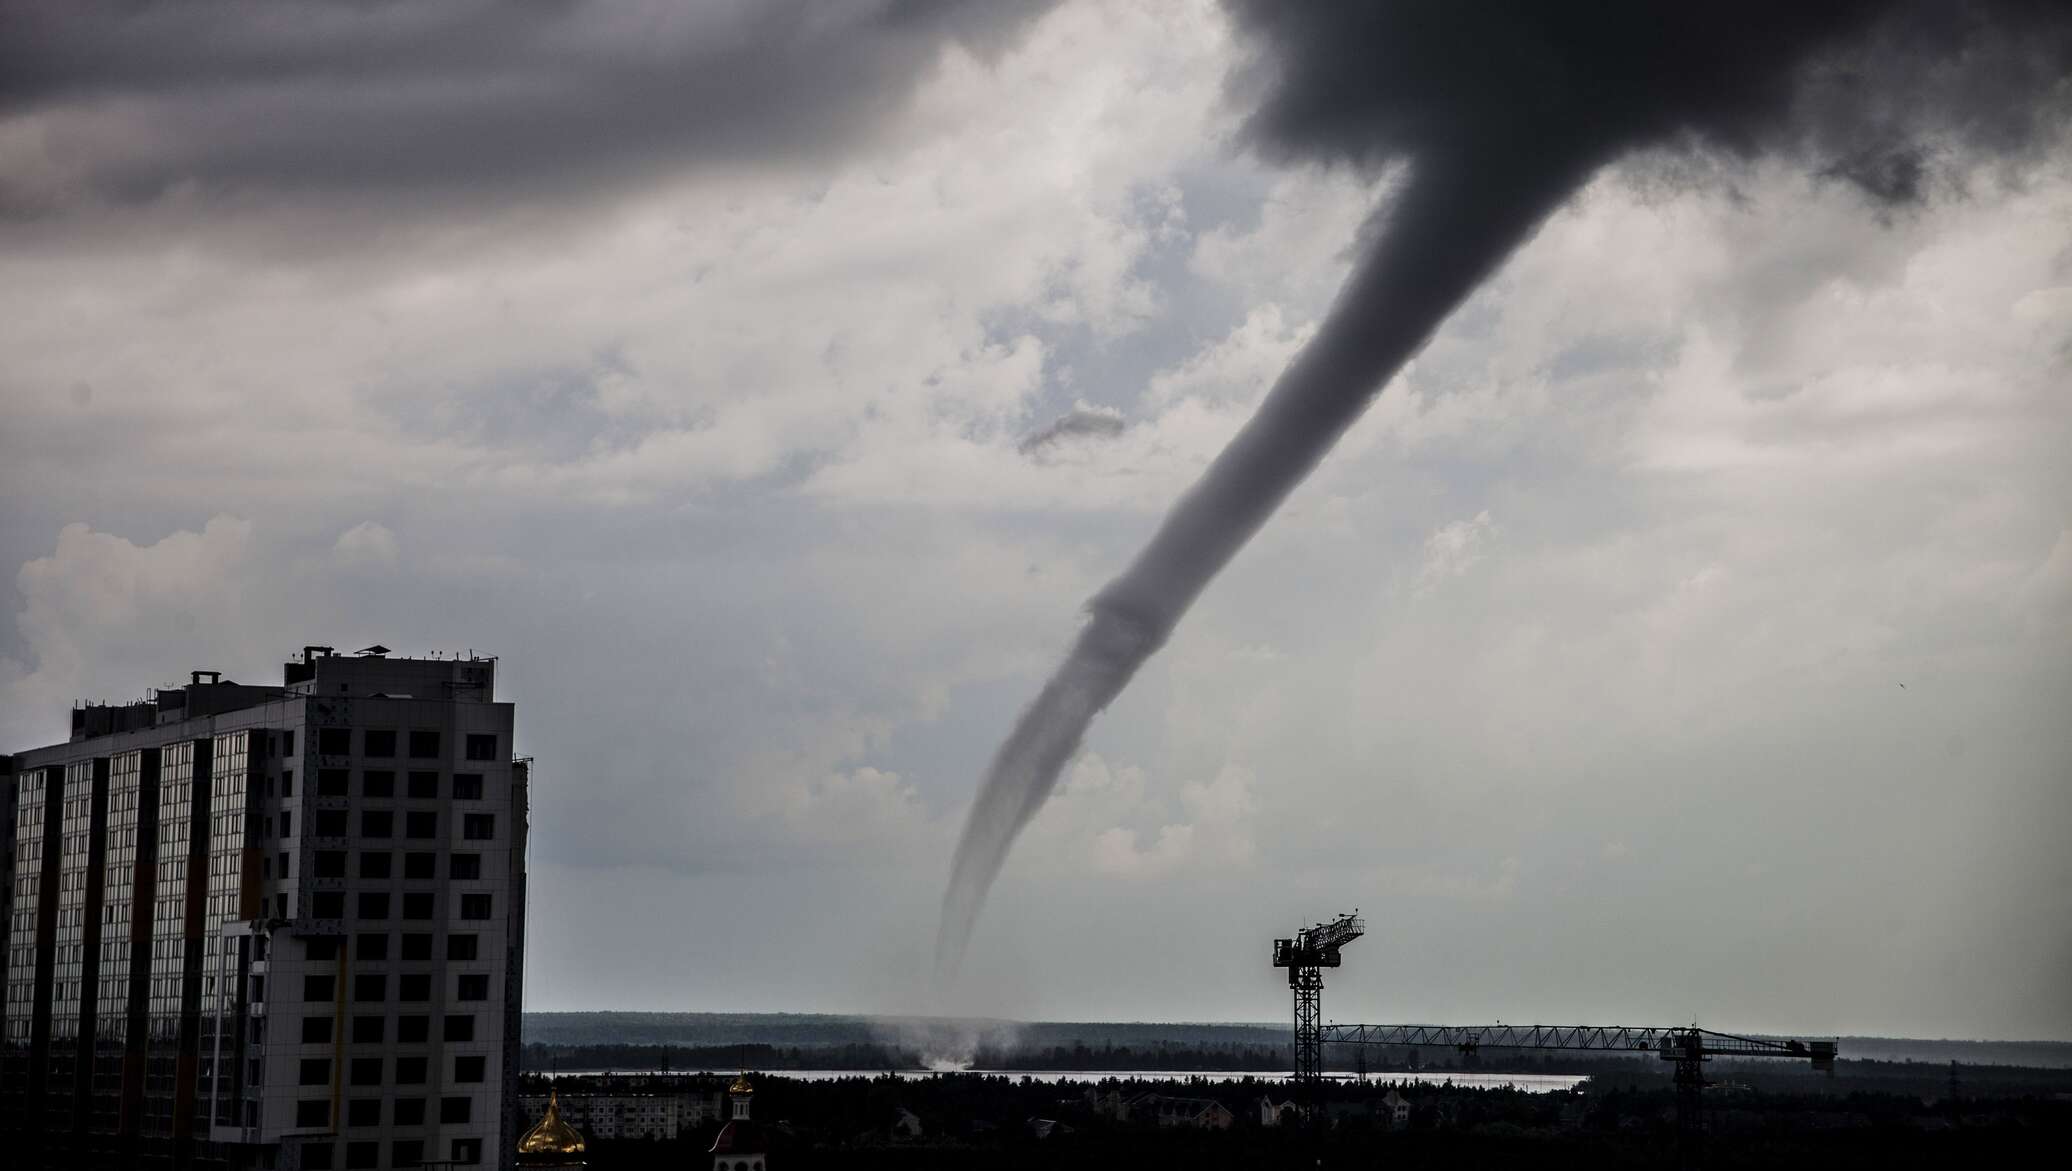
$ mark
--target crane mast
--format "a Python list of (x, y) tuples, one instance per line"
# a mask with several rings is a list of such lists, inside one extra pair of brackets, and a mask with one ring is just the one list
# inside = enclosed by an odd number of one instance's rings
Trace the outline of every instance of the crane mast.
[(1292, 937), (1274, 940), (1273, 965), (1287, 970), (1294, 1003), (1295, 1060), (1294, 1079), (1307, 1104), (1313, 1104), (1322, 1078), (1320, 996), (1323, 983), (1322, 968), (1338, 968), (1342, 963), (1340, 948), (1364, 935), (1365, 925), (1356, 912), (1300, 930)]

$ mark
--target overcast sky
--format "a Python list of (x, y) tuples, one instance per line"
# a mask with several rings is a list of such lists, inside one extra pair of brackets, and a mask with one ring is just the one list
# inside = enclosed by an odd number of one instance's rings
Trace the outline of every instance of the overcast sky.
[(1725, 1029), (2072, 1039), (2072, 143), (2057, 137), (2017, 165), (1953, 152), (1898, 206), (1785, 159), (1633, 159), (1597, 176), (1461, 310), (1217, 582), (1112, 709), (1007, 864), (952, 993), (930, 994), (936, 914), (958, 829), (992, 750), (1074, 636), (1083, 602), (1122, 567), (1311, 332), (1391, 178), (1257, 158), (1228, 78), (1248, 49), (1222, 8), (1202, 0), (957, 8), (749, 3), (347, 7), (15, 7), (0, 69), (0, 562), (12, 583), (0, 632), (0, 747), (59, 741), (75, 698), (128, 699), (200, 667), (267, 682), (302, 643), (495, 653), (535, 775), (528, 1008), (978, 1012), (1028, 1018), (1281, 1019), (1288, 1009), (1268, 940), (1355, 905), (1371, 923), (1325, 996), (1333, 1020), (1698, 1022)]

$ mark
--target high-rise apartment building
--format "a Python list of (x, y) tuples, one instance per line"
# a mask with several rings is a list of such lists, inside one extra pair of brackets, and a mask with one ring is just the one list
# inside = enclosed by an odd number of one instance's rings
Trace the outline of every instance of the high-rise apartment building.
[(0, 861), (7, 869), (0, 918), (0, 1143), (11, 1167), (387, 1168), (509, 1165), (522, 1120), (517, 1092), (529, 763), (512, 755), (513, 705), (494, 701), (494, 660), (390, 658), (381, 647), (349, 658), (309, 646), (276, 686), (240, 685), (205, 671), (143, 703), (76, 707), (69, 742), (0, 757)]

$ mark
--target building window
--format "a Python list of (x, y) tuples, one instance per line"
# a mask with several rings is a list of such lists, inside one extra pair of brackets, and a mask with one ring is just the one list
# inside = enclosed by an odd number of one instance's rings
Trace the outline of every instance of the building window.
[[(384, 1040), (385, 1018), (380, 1016), (357, 1016), (353, 1018), (352, 1042), (356, 1044), (379, 1044)], [(366, 980), (366, 976), (356, 977), (356, 991), (358, 991), (357, 982)]]
[(328, 1127), (330, 1120), (330, 1109), (328, 1099), (305, 1099), (297, 1102), (296, 1111), (296, 1126), (301, 1127)]
[(305, 1086), (329, 1085), (330, 1076), (330, 1062), (328, 1058), (308, 1058), (300, 1060), (299, 1071), (299, 1084)]
[(457, 983), (457, 999), (461, 1001), (480, 1001), (488, 999), (488, 974), (472, 973), (459, 975)]
[(448, 936), (448, 961), (472, 961), (478, 958), (478, 936), (474, 934), (453, 934)]
[(356, 1057), (350, 1061), (350, 1084), (357, 1086), (381, 1085), (383, 1060), (379, 1057)]
[(364, 963), (387, 960), (389, 939), (386, 933), (364, 933), (357, 936), (355, 942), (355, 952), (357, 959)]
[(480, 800), (483, 795), (483, 776), (478, 773), (455, 773), (453, 780), (453, 795), (455, 799)]
[(318, 730), (318, 751), (320, 755), (331, 756), (342, 756), (350, 754), (350, 730), (345, 728), (323, 728)]
[(402, 937), (400, 958), (405, 961), (430, 960), (432, 956), (432, 935), (424, 933), (405, 933)]
[(361, 879), (387, 879), (391, 877), (392, 869), (392, 855), (385, 851), (364, 851), (359, 854), (360, 875)]
[(282, 756), (287, 757), (295, 756), (296, 735), (295, 731), (291, 729), (283, 732), (281, 741), (282, 747)]
[(380, 1002), (385, 999), (386, 989), (386, 976), (382, 973), (359, 973), (354, 978), (354, 1001), (359, 1002)]
[(429, 759), (439, 757), (441, 748), (441, 738), (439, 730), (411, 730), (408, 738), (409, 756), (418, 759)]
[(423, 1043), (429, 1040), (429, 1017), (424, 1015), (404, 1015), (398, 1017), (397, 1041), (404, 1044)]
[(414, 852), (405, 855), (405, 879), (428, 880), (436, 878), (436, 855), (424, 852)]
[(423, 840), (438, 838), (438, 815), (436, 811), (411, 811), (406, 814), (405, 834), (407, 838)]
[(435, 900), (433, 892), (408, 892), (403, 895), (403, 918), (407, 920), (431, 920), (435, 913), (434, 904)]
[(280, 815), (280, 836), (285, 839), (293, 837), (292, 828), (293, 810), (283, 810)]
[(395, 772), (388, 770), (367, 770), (362, 773), (362, 784), (363, 796), (367, 798), (385, 799), (394, 797)]
[(411, 973), (399, 976), (398, 989), (398, 999), (405, 1002), (422, 1002), (430, 1000), (430, 973)]
[(396, 756), (396, 732), (392, 730), (384, 730), (368, 729), (363, 732), (362, 753), (365, 757), (390, 758)]
[(460, 1097), (446, 1097), (441, 1099), (440, 1124), (468, 1123), (471, 1119), (472, 1097)]
[(303, 998), (305, 1002), (327, 1002), (333, 1000), (335, 993), (335, 981), (333, 975), (304, 975)]
[(344, 878), (346, 871), (346, 855), (344, 851), (325, 851), (321, 850), (314, 853), (313, 873), (316, 878)]
[(463, 1055), (455, 1057), (455, 1074), (454, 1079), (457, 1084), (472, 1084), (485, 1081), (486, 1057), (482, 1055)]
[(349, 771), (345, 769), (327, 768), (318, 770), (317, 793), (318, 797), (348, 797)]
[(419, 1056), (396, 1058), (395, 1081), (397, 1085), (421, 1085), (426, 1082), (428, 1069), (427, 1057)]
[(439, 795), (438, 773), (429, 771), (413, 771), (408, 774), (407, 783), (407, 796), (412, 799), (436, 799)]
[(474, 1040), (475, 1028), (475, 1017), (471, 1014), (448, 1014), (444, 1018), (442, 1039), (447, 1042), (466, 1042)]
[(472, 761), (491, 761), (496, 759), (497, 737), (493, 734), (467, 734), (465, 741), (465, 758)]
[(485, 814), (468, 814), (464, 815), (463, 835), (465, 839), (478, 841), (494, 839), (495, 833), (495, 815)]
[(364, 891), (358, 895), (358, 918), (365, 920), (382, 920), (389, 918), (389, 896), (386, 892)]
[(346, 1158), (345, 1166), (350, 1171), (357, 1169), (370, 1169), (378, 1167), (379, 1157), (378, 1153), (379, 1145), (378, 1141), (350, 1141), (345, 1144)]
[(461, 896), (461, 918), (467, 920), (489, 920), (492, 915), (492, 895), (488, 893), (468, 893)]
[(328, 961), (337, 959), (340, 942), (339, 936), (313, 936), (305, 938), (304, 945), (305, 958), (311, 961)]
[(372, 1127), (381, 1125), (381, 1098), (356, 1098), (349, 1101), (347, 1111), (347, 1125), (357, 1127)]
[(342, 838), (348, 834), (348, 812), (343, 809), (320, 809), (315, 811), (313, 825), (315, 837)]
[[(426, 1115), (426, 1100), (422, 1098), (397, 1098), (393, 1104), (393, 1122), (397, 1127), (422, 1125)], [(408, 1059), (399, 1059), (399, 1072), (401, 1067), (401, 1062)]]
[(481, 1160), (481, 1138), (456, 1138), (450, 1141), (451, 1162), (457, 1165), (478, 1165)]
[(458, 880), (472, 880), (481, 878), (481, 859), (479, 854), (471, 853), (456, 853), (450, 856), (449, 877)]
[(311, 893), (311, 914), (314, 919), (343, 919), (345, 914), (344, 893), (335, 891), (320, 891)]
[(420, 1139), (403, 1139), (394, 1141), (392, 1145), (391, 1167), (398, 1169), (418, 1168), (423, 1164), (424, 1142)]
[(332, 1038), (332, 1021), (331, 1017), (312, 1016), (301, 1019), (301, 1043), (306, 1044), (329, 1044)]
[(387, 811), (362, 810), (361, 833), (363, 837), (384, 839), (393, 837), (393, 812)]
[(292, 798), (294, 794), (294, 771), (290, 769), (283, 769), (281, 776), (281, 794), (283, 798)]

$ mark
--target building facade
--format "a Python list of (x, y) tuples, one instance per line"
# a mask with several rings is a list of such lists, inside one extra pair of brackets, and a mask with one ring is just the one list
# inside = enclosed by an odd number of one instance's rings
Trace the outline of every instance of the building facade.
[(384, 650), (348, 657), (310, 646), (276, 686), (242, 686), (205, 671), (143, 703), (75, 708), (69, 742), (12, 754), (0, 766), (7, 799), (4, 1012), (0, 1019), (0, 1131), (22, 1167), (401, 1168), (423, 1164), (507, 1166), (522, 1123), (517, 1095), (529, 762), (512, 757), (513, 705), (494, 700), (494, 660), (389, 658)]
[(556, 1117), (595, 1139), (674, 1139), (705, 1122), (721, 1119), (724, 1080), (706, 1074), (565, 1075), (552, 1080), (534, 1079), (521, 1087), (521, 1112), (527, 1117), (541, 1117), (551, 1102), (556, 1103)]

